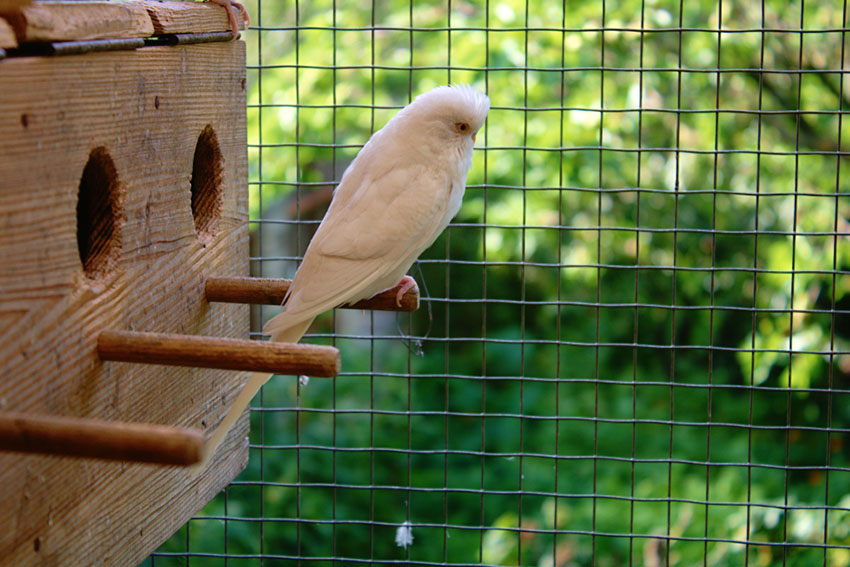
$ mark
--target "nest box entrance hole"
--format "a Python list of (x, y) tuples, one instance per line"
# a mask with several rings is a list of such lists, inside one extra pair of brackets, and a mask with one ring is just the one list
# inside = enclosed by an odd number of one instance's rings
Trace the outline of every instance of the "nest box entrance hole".
[(193, 166), (191, 181), (191, 206), (197, 237), (205, 245), (211, 243), (217, 234), (222, 211), (223, 193), (223, 158), (214, 129), (208, 124), (199, 136), (194, 153)]
[(98, 147), (91, 151), (80, 181), (77, 206), (77, 240), (80, 259), (86, 277), (91, 280), (98, 280), (108, 275), (116, 267), (121, 248), (121, 192), (117, 172), (112, 158), (104, 147)]

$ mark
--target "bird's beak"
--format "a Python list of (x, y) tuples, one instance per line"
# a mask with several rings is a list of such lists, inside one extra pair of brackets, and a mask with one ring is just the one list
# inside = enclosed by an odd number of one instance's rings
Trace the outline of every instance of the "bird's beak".
[(476, 140), (477, 133), (475, 134), (473, 134), (472, 137), (473, 142), (477, 141)]

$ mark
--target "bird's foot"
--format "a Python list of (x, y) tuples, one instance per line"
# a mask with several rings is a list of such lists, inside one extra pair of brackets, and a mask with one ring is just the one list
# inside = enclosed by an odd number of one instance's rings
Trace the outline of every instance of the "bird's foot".
[(210, 2), (224, 7), (227, 11), (231, 26), (233, 39), (237, 39), (239, 32), (239, 22), (237, 17), (236, 10), (238, 9), (246, 25), (250, 25), (250, 17), (244, 5), (236, 0), (207, 0)]
[(237, 8), (240, 12), (246, 26), (250, 26), (251, 22), (250, 16), (246, 8), (242, 3), (235, 0), (231, 0), (231, 5)]
[(405, 275), (399, 283), (398, 285), (400, 286), (396, 295), (396, 306), (401, 308), (402, 304), (401, 301), (406, 292), (414, 288), (418, 288), (416, 281), (412, 277)]

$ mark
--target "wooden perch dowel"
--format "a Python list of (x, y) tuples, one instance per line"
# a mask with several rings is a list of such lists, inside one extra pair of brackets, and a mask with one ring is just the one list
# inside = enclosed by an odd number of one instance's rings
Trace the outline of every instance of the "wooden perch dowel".
[[(271, 305), (281, 305), (292, 280), (273, 278), (232, 277), (207, 277), (205, 284), (206, 299), (211, 302), (241, 303)], [(400, 307), (396, 305), (396, 297), (398, 286), (367, 299), (351, 304), (344, 304), (339, 308), (411, 312), (417, 310), (419, 306), (419, 291), (417, 285), (410, 289), (403, 295)]]
[(98, 338), (98, 353), (101, 359), (114, 361), (263, 372), (292, 375), (306, 375), (314, 377), (334, 377), (340, 372), (340, 356), (337, 348), (322, 346), (172, 334), (120, 331), (102, 331)]
[(152, 424), (114, 422), (99, 419), (77, 418), (7, 412), (0, 412), (0, 450), (51, 455), (92, 458), (173, 465), (191, 465), (201, 461), (203, 455), (204, 437), (200, 431)]

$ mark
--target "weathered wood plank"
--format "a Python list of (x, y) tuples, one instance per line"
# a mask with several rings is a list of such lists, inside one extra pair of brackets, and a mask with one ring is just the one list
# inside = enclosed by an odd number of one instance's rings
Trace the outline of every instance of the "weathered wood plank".
[(0, 17), (0, 48), (12, 48), (18, 45), (15, 33), (10, 24), (4, 19)]
[(153, 25), (145, 7), (137, 2), (120, 2), (90, 1), (70, 2), (41, 2), (23, 6), (6, 16), (15, 31), (18, 42), (84, 40), (147, 37), (153, 35)]
[[(244, 43), (227, 42), (63, 57), (5, 59), (0, 62), (0, 312), (0, 410), (156, 424), (213, 432), (247, 378), (246, 373), (101, 361), (97, 354), (97, 336), (106, 329), (248, 338), (248, 307), (206, 302), (203, 283), (208, 275), (243, 276), (248, 274), (247, 178)], [(236, 476), (247, 462), (247, 415), (243, 417), (205, 471), (195, 477), (182, 468), (0, 453), (0, 493), (5, 494), (0, 516), (0, 555), (8, 565), (136, 565)], [(191, 207), (194, 148), (208, 126), (215, 134), (210, 168), (198, 174), (222, 189), (217, 222), (198, 223), (206, 232), (199, 239)], [(80, 185), (114, 191), (115, 203), (92, 198), (89, 213), (118, 207), (114, 223), (76, 222)], [(89, 275), (84, 272), (77, 235), (92, 243)]]
[(0, 0), (0, 14), (4, 14), (16, 11), (21, 7), (30, 4), (32, 0)]
[[(222, 31), (230, 31), (231, 27), (229, 17), (224, 7), (205, 2), (170, 1), (142, 0), (139, 2), (145, 6), (153, 25), (155, 34), (192, 33), (202, 33)], [(240, 30), (247, 29), (246, 23), (239, 13)]]

